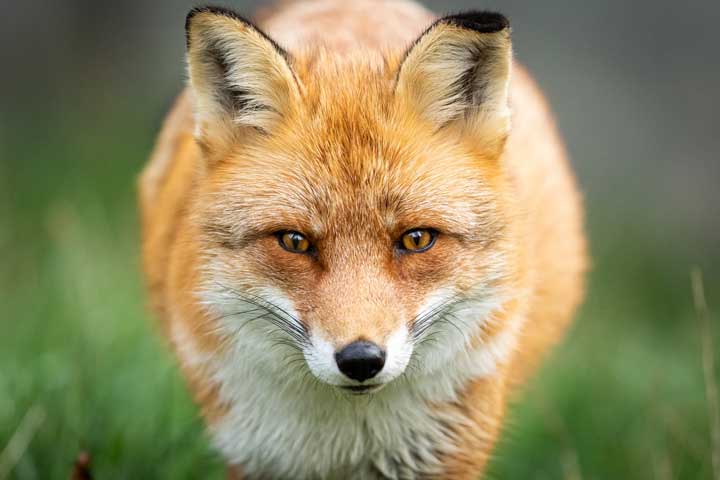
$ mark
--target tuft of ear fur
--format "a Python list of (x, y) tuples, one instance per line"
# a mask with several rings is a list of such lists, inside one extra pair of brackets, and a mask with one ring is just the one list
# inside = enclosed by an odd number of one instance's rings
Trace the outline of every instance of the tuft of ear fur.
[(396, 96), (410, 104), (420, 115), (440, 128), (452, 125), (469, 130), (473, 134), (498, 147), (503, 145), (510, 126), (510, 114), (508, 106), (508, 93), (512, 56), (509, 22), (503, 15), (497, 13), (472, 11), (465, 13), (441, 18), (428, 28), (407, 51), (398, 71), (396, 83)]
[(195, 103), (196, 137), (203, 147), (215, 146), (219, 142), (227, 145), (239, 135), (249, 131), (269, 133), (277, 121), (287, 114), (299, 95), (299, 86), (288, 61), (289, 55), (264, 33), (250, 22), (230, 10), (216, 7), (204, 7), (191, 10), (186, 19), (187, 50), (190, 84)]

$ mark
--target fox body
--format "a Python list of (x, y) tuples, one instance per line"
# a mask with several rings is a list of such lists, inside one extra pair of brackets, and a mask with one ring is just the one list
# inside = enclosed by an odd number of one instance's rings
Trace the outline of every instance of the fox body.
[(255, 26), (232, 12), (214, 8), (194, 9), (187, 18), (189, 86), (169, 115), (140, 181), (144, 267), (151, 300), (217, 447), (238, 478), (477, 478), (482, 472), (502, 425), (508, 397), (536, 366), (541, 353), (560, 337), (582, 297), (585, 256), (581, 204), (561, 143), (540, 91), (512, 57), (508, 21), (498, 13), (474, 12), (437, 19), (417, 4), (403, 1), (316, 1), (287, 3)]

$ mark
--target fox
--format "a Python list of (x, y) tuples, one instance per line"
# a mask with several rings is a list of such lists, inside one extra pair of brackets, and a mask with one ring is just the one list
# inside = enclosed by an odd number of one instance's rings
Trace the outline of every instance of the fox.
[(188, 84), (170, 111), (139, 179), (143, 267), (150, 305), (204, 421), (208, 437), (234, 479), (481, 479), (502, 429), (509, 405), (538, 367), (546, 352), (561, 340), (583, 298), (588, 258), (581, 196), (549, 105), (531, 76), (513, 57), (510, 24), (503, 14), (478, 10), (438, 17), (411, 0), (285, 1), (264, 11), (254, 22), (227, 8), (199, 7), (190, 11), (185, 22)]

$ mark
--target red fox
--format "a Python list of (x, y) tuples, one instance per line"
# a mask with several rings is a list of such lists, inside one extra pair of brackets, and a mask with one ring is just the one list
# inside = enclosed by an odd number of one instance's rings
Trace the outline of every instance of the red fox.
[(509, 398), (536, 367), (542, 353), (560, 338), (583, 296), (586, 255), (581, 203), (560, 139), (542, 95), (524, 69), (513, 60), (508, 19), (497, 13), (475, 11), (437, 18), (417, 4), (403, 0), (285, 2), (257, 25), (229, 10), (209, 7), (191, 10), (186, 23), (189, 84), (168, 117), (140, 181), (144, 268), (152, 303), (205, 420), (212, 442), (226, 461), (233, 478), (479, 479), (499, 434)]

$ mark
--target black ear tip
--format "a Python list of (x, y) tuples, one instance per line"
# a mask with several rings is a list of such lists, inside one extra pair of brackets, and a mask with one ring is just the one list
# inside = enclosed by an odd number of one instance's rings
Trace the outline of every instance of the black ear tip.
[(185, 28), (187, 44), (189, 48), (190, 42), (189, 34), (192, 21), (194, 17), (200, 14), (207, 13), (220, 16), (224, 16), (236, 20), (249, 24), (251, 23), (235, 11), (224, 7), (212, 6), (199, 6), (191, 9), (186, 16)]
[(208, 7), (193, 7), (188, 13), (186, 17), (185, 24), (185, 28), (186, 32), (189, 32), (190, 26), (193, 18), (197, 15), (207, 10)]
[(198, 7), (195, 7), (189, 11), (186, 17), (186, 21), (185, 26), (187, 31), (188, 30), (192, 20), (197, 14), (208, 13), (216, 15), (228, 17), (242, 22), (249, 23), (249, 21), (236, 12), (228, 8), (215, 6), (202, 6)]
[(190, 29), (192, 24), (193, 18), (200, 14), (206, 13), (218, 16), (223, 16), (231, 19), (240, 22), (250, 29), (258, 33), (276, 49), (278, 53), (287, 59), (289, 58), (288, 53), (282, 48), (271, 38), (259, 28), (250, 20), (244, 17), (233, 10), (224, 7), (210, 6), (192, 8), (187, 15), (185, 24), (186, 34), (186, 46), (189, 50), (191, 46)]
[(503, 30), (509, 28), (510, 24), (508, 18), (498, 12), (480, 11), (468, 11), (463, 13), (445, 17), (440, 20), (460, 27), (470, 29), (482, 33), (495, 33)]

